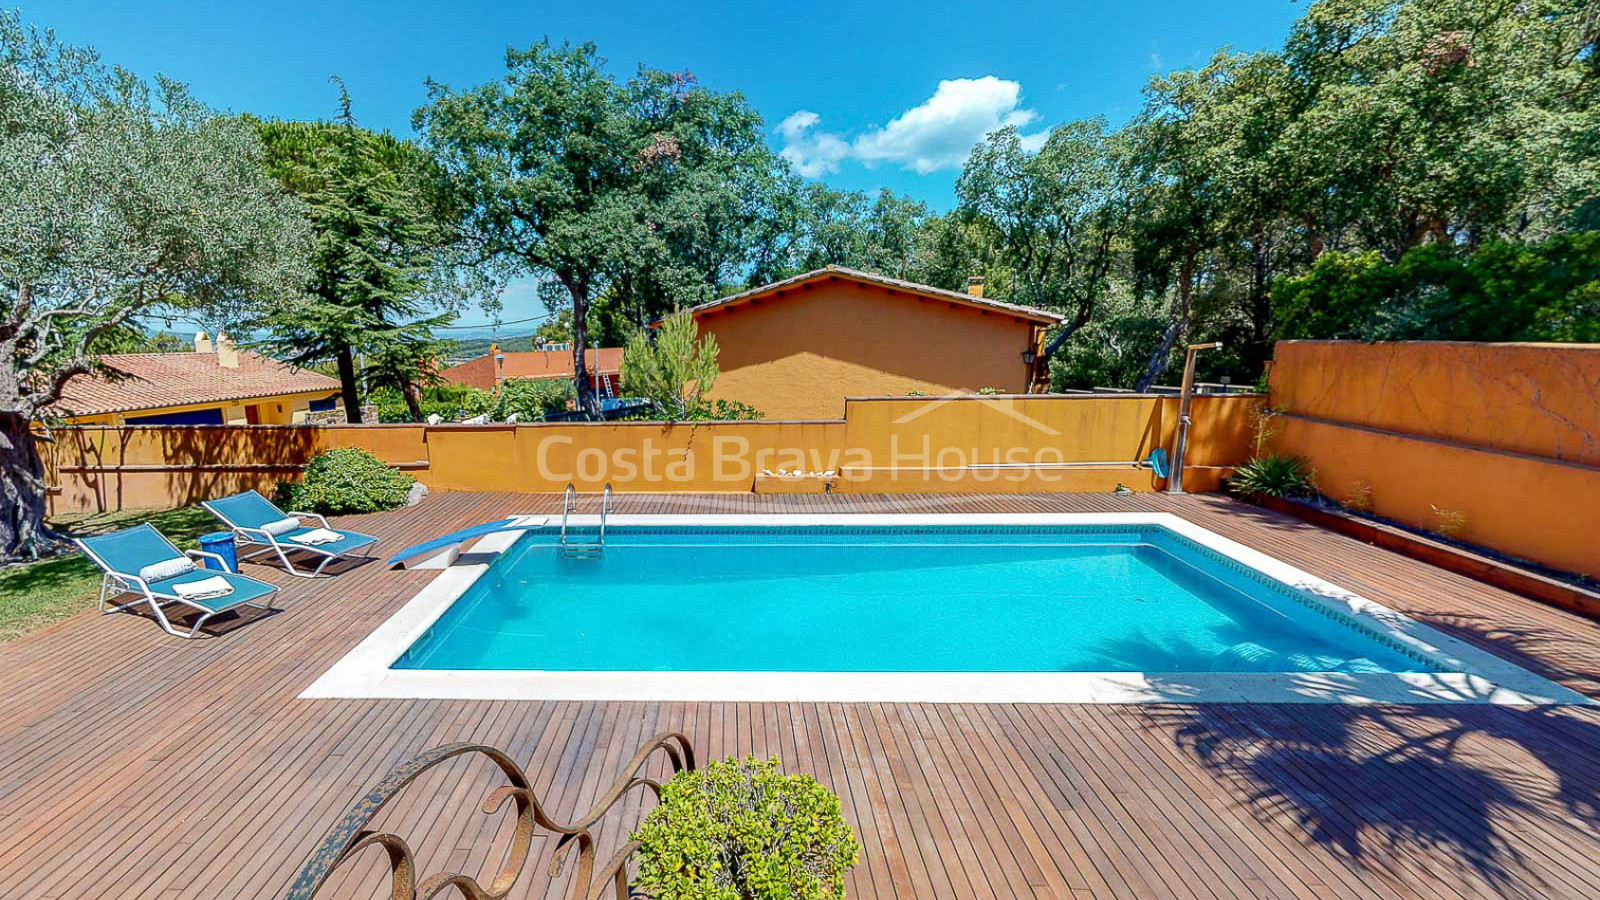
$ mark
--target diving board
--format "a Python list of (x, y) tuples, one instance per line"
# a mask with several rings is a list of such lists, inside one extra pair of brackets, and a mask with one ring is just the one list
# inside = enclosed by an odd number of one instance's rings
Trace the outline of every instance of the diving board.
[[(425, 557), (423, 562), (407, 566), (409, 568), (437, 568), (449, 564), (465, 542), (492, 534), (541, 527), (546, 520), (546, 516), (525, 516), (510, 517), (482, 523), (455, 531), (405, 548), (388, 559), (387, 563), (392, 566), (419, 557)], [(437, 561), (440, 555), (450, 555), (441, 564)]]

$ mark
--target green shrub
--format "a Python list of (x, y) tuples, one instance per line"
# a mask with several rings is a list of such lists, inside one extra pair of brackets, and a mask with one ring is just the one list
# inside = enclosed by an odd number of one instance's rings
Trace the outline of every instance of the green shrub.
[(404, 504), (414, 479), (384, 463), (371, 453), (360, 448), (337, 448), (320, 453), (308, 463), (301, 481), (279, 484), (279, 499), (285, 507), (296, 510), (333, 514), (376, 512), (395, 508)]
[(514, 413), (521, 422), (541, 421), (548, 413), (565, 411), (576, 396), (574, 384), (569, 378), (538, 379), (515, 377), (505, 379), (500, 385), (497, 393), (493, 395), (493, 401), (487, 410), (492, 420), (502, 422)]
[(1307, 461), (1299, 457), (1283, 454), (1270, 453), (1257, 456), (1236, 469), (1231, 481), (1231, 488), (1236, 492), (1252, 496), (1289, 497), (1310, 496), (1316, 492), (1312, 474)]
[[(494, 394), (468, 385), (452, 384), (424, 387), (420, 404), (424, 420), (430, 415), (439, 415), (444, 421), (455, 421), (486, 412), (494, 401)], [(379, 421), (387, 423), (402, 423), (411, 422), (410, 412), (398, 391), (385, 387), (370, 391), (367, 399), (377, 410)]]
[(709, 401), (702, 400), (686, 410), (682, 415), (674, 418), (659, 406), (630, 413), (622, 418), (626, 421), (751, 421), (764, 419), (764, 414), (752, 405), (737, 401), (717, 399)]
[(761, 761), (752, 756), (742, 761), (733, 758), (710, 763), (696, 771), (679, 773), (664, 786), (660, 804), (650, 812), (633, 838), (641, 843), (635, 888), (655, 900), (807, 900), (845, 897), (844, 875), (857, 860), (858, 845), (851, 829), (843, 818), (838, 797), (810, 776), (781, 774), (776, 759)]
[(688, 411), (684, 420), (693, 421), (715, 421), (760, 420), (764, 415), (755, 407), (746, 403), (718, 398), (710, 401), (703, 401)]
[(1322, 254), (1305, 274), (1275, 281), (1270, 294), (1280, 338), (1391, 340), (1546, 341), (1600, 341), (1600, 230), (1553, 235), (1541, 242), (1487, 241), (1471, 251), (1451, 243), (1423, 243), (1392, 263), (1376, 251), (1352, 253), (1334, 251)]

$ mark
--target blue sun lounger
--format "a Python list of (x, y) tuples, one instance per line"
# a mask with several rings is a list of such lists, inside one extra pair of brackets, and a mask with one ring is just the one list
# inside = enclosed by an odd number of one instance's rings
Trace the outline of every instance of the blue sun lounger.
[[(199, 550), (181, 551), (149, 523), (114, 533), (74, 539), (76, 544), (103, 572), (98, 605), (103, 612), (123, 611), (142, 604), (148, 604), (159, 626), (170, 634), (191, 639), (212, 616), (246, 605), (272, 610), (270, 602), (262, 603), (279, 588), (251, 577), (226, 571), (222, 557)], [(177, 604), (202, 613), (187, 633), (173, 627), (162, 607)], [(212, 577), (227, 581), (228, 592), (209, 596), (180, 595), (177, 585), (195, 585)], [(139, 595), (137, 599), (107, 608), (107, 599), (123, 593)], [(198, 569), (192, 560), (203, 557), (216, 560), (217, 569)]]
[[(317, 577), (327, 564), (377, 543), (377, 537), (357, 532), (330, 528), (322, 515), (308, 512), (285, 512), (252, 489), (229, 497), (205, 501), (201, 504), (233, 532), (240, 560), (270, 553), (276, 555), (290, 574), (302, 577)], [(322, 558), (310, 572), (299, 571), (287, 555), (295, 551), (301, 551)], [(318, 530), (325, 530), (336, 535), (337, 539), (321, 543), (307, 543), (296, 540)], [(304, 518), (315, 519), (319, 525), (307, 526), (300, 522)], [(246, 552), (246, 546), (256, 548)]]

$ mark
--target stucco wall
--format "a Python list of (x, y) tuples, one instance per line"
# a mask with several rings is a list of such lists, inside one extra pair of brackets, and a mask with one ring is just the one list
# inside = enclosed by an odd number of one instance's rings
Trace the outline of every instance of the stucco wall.
[(1271, 404), (1282, 411), (1273, 448), (1306, 457), (1316, 469), (1320, 489), (1339, 500), (1371, 505), (1373, 512), (1425, 529), (1456, 526), (1460, 538), (1520, 557), (1582, 574), (1600, 574), (1600, 345), (1479, 344), (1435, 342), (1378, 343), (1297, 341), (1278, 343), (1271, 378)]
[(1003, 393), (1026, 391), (1029, 371), (1022, 359), (1033, 330), (1030, 321), (996, 311), (987, 311), (844, 280), (802, 286), (774, 297), (702, 314), (697, 319), (702, 334), (714, 334), (719, 345), (721, 373), (711, 395), (754, 405), (769, 418), (841, 417), (846, 396), (904, 395), (916, 389), (934, 395), (992, 387)]
[[(619, 491), (747, 491), (761, 489), (912, 492), (1112, 491), (1119, 483), (1140, 491), (1164, 486), (1149, 470), (1127, 464), (1171, 443), (1177, 398), (1132, 395), (1051, 397), (1035, 396), (951, 399), (851, 399), (846, 419), (675, 424), (649, 422), (521, 425), (195, 426), (60, 429), (45, 449), (55, 511), (171, 507), (248, 488), (270, 491), (278, 481), (293, 479), (312, 454), (333, 446), (361, 446), (440, 491), (559, 491), (571, 480), (583, 491), (599, 490), (608, 480)], [(1189, 490), (1214, 490), (1219, 477), (1249, 450), (1248, 414), (1261, 397), (1198, 397), (1193, 412), (1196, 425), (1185, 475)], [(762, 470), (835, 471), (834, 477), (790, 483), (761, 477)], [(1059, 467), (1062, 462), (1104, 463), (1096, 467)]]

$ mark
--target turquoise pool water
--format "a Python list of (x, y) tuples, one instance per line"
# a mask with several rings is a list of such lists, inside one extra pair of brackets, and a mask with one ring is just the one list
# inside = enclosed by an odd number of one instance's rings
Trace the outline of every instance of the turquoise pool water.
[(606, 671), (793, 671), (1148, 672), (1429, 671), (1430, 665), (1384, 639), (1347, 625), (1294, 599), (1286, 587), (1162, 528), (1093, 526), (800, 529), (744, 526), (731, 528), (613, 527), (600, 559), (563, 560), (550, 533), (529, 532), (495, 562), (392, 667), (414, 669)]

